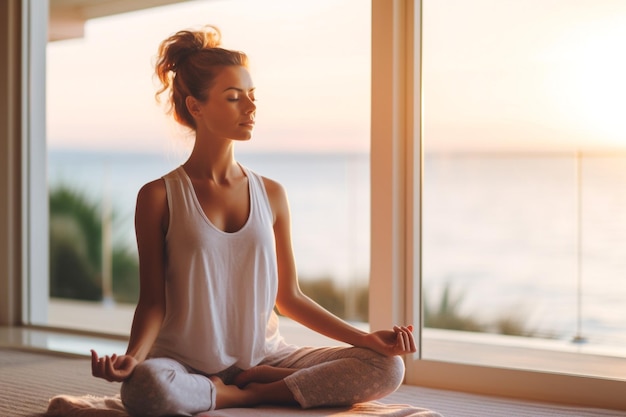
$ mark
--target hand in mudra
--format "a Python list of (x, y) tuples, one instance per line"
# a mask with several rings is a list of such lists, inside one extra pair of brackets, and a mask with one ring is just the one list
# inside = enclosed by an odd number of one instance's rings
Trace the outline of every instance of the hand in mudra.
[(111, 356), (106, 355), (106, 356), (100, 358), (94, 350), (91, 350), (92, 368), (92, 375), (106, 380), (112, 382), (121, 382), (129, 378), (138, 362), (132, 355), (123, 355), (119, 356), (115, 354)]
[(370, 333), (365, 336), (367, 347), (380, 353), (390, 356), (407, 354), (416, 352), (416, 346), (412, 332), (413, 328), (412, 326), (394, 326), (392, 330), (382, 330)]

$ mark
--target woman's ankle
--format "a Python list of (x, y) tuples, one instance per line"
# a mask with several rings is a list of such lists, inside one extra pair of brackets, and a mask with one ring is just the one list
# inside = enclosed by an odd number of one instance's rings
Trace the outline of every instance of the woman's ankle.
[(273, 367), (268, 365), (260, 365), (241, 372), (234, 380), (234, 383), (241, 388), (242, 388), (251, 383), (263, 383), (265, 384), (279, 381), (297, 371), (296, 369), (282, 368)]

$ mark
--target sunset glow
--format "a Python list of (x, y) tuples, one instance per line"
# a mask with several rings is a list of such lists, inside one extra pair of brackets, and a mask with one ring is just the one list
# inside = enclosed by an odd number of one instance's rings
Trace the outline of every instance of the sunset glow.
[(622, 19), (608, 18), (591, 25), (581, 28), (581, 36), (564, 39), (560, 48), (564, 60), (569, 68), (562, 72), (567, 75), (561, 79), (561, 92), (564, 106), (571, 105), (573, 123), (596, 140), (612, 145), (626, 147), (626, 68), (626, 55), (623, 50), (626, 40), (626, 20)]
[[(153, 100), (152, 63), (158, 42), (179, 29), (211, 23), (221, 26), (225, 47), (244, 50), (250, 55), (259, 101), (258, 122), (250, 150), (369, 150), (371, 9), (368, 1), (358, 0), (299, 2), (284, 0), (241, 0), (237, 1), (195, 1), (89, 21), (84, 39), (51, 43), (48, 49), (48, 136), (51, 147), (124, 148), (142, 149), (169, 146), (180, 134)], [(423, 0), (423, 56), (424, 138), (431, 149), (561, 150), (626, 148), (626, 53), (626, 0), (535, 0), (513, 1), (489, 0)]]
[(442, 0), (424, 2), (424, 78), (423, 83), (424, 105), (424, 139), (429, 149), (466, 150), (477, 149), (484, 150), (565, 151), (626, 148), (626, 105), (624, 99), (626, 91), (626, 61), (622, 49), (626, 42), (626, 2), (619, 0), (580, 1), (554, 0), (536, 1)]

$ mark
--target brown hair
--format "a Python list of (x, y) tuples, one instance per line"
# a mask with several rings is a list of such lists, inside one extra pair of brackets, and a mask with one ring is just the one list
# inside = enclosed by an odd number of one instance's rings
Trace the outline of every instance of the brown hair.
[(248, 66), (247, 56), (242, 52), (220, 48), (221, 34), (217, 27), (209, 25), (197, 30), (182, 30), (171, 36), (162, 42), (159, 47), (155, 72), (161, 83), (161, 87), (155, 95), (158, 102), (162, 94), (169, 91), (168, 98), (169, 105), (168, 112), (172, 112), (176, 120), (183, 125), (195, 130), (195, 121), (188, 111), (185, 101), (187, 96), (191, 96), (204, 103), (208, 97), (208, 91), (220, 67), (227, 66)]

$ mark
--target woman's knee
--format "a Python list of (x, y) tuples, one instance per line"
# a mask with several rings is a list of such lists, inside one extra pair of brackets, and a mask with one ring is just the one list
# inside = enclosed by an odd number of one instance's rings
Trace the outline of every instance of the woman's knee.
[(376, 380), (376, 385), (379, 389), (382, 396), (386, 395), (396, 390), (403, 383), (405, 372), (405, 366), (402, 357), (398, 356), (387, 356), (368, 349), (355, 348), (357, 355), (369, 368), (368, 374)]
[(395, 391), (404, 382), (405, 368), (403, 359), (399, 356), (388, 356), (372, 351), (368, 351), (365, 358), (363, 358), (364, 362), (368, 364), (369, 383), (375, 388), (376, 394), (374, 399), (383, 397)]
[(170, 388), (177, 371), (173, 366), (164, 365), (163, 361), (156, 359), (149, 359), (137, 365), (133, 372), (132, 376), (122, 384), (121, 391), (121, 399), (130, 414), (150, 417), (165, 415), (176, 405), (171, 404)]
[(383, 359), (381, 368), (380, 368), (383, 374), (382, 380), (388, 392), (387, 394), (396, 390), (403, 382), (405, 373), (405, 367), (403, 359), (399, 356), (388, 356)]

